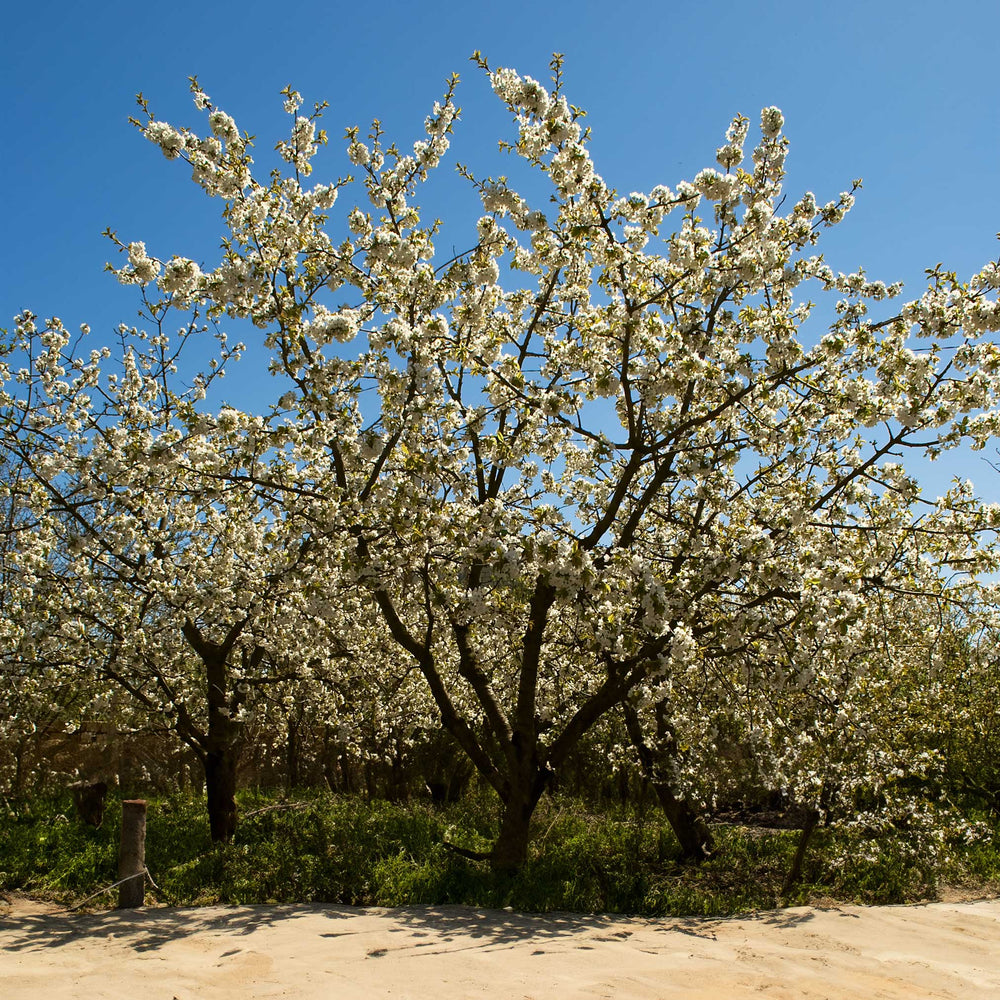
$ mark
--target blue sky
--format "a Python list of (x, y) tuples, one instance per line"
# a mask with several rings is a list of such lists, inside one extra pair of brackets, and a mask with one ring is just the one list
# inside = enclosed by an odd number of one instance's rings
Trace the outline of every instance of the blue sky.
[[(810, 188), (822, 203), (864, 177), (856, 209), (821, 245), (832, 267), (847, 271), (863, 265), (873, 278), (904, 281), (911, 296), (919, 295), (924, 269), (940, 261), (966, 277), (1000, 251), (1000, 117), (996, 71), (1000, 55), (1000, 4), (987, 0), (695, 3), (660, 2), (402, 3), (274, 2), (149, 4), (37, 2), (8, 7), (0, 49), (7, 148), (0, 162), (6, 236), (0, 247), (0, 326), (22, 308), (92, 326), (97, 342), (119, 321), (134, 319), (137, 299), (102, 270), (113, 249), (99, 234), (109, 226), (125, 240), (142, 239), (156, 256), (187, 255), (212, 263), (222, 230), (218, 204), (205, 199), (178, 164), (168, 162), (126, 123), (140, 89), (159, 118), (200, 128), (186, 85), (195, 73), (212, 99), (258, 137), (261, 154), (283, 135), (280, 89), (290, 83), (311, 102), (326, 99), (331, 149), (322, 154), (332, 176), (349, 171), (338, 140), (345, 127), (379, 118), (402, 145), (419, 137), (424, 116), (454, 70), (463, 76), (458, 101), (464, 109), (451, 157), (437, 181), (435, 210), (462, 219), (475, 203), (449, 170), (456, 159), (496, 171), (495, 140), (510, 135), (505, 115), (468, 55), (478, 48), (495, 63), (545, 80), (552, 51), (565, 53), (566, 95), (589, 112), (596, 166), (607, 181), (624, 192), (674, 184), (711, 164), (729, 119), (775, 103), (784, 110), (791, 146), (787, 191), (795, 197)], [(933, 493), (957, 473), (973, 478), (986, 495), (1000, 496), (1000, 479), (979, 456), (962, 456), (922, 474)]]

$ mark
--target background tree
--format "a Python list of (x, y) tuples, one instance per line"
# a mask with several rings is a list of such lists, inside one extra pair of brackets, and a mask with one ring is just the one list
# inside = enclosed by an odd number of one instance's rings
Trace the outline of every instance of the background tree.
[[(213, 376), (197, 377), (189, 391), (179, 392), (175, 372), (182, 342), (172, 345), (160, 328), (153, 334), (121, 330), (121, 372), (107, 371), (109, 350), (84, 357), (57, 319), (38, 327), (32, 314), (20, 315), (14, 345), (29, 362), (4, 396), (4, 454), (22, 470), (13, 498), (23, 519), (8, 554), (19, 575), (21, 636), (5, 657), (10, 672), (51, 678), (47, 684), (129, 696), (132, 710), (161, 731), (171, 731), (195, 753), (204, 771), (211, 833), (214, 840), (230, 840), (236, 827), (235, 789), (245, 723), (265, 691), (324, 672), (342, 650), (309, 611), (301, 580), (302, 539), (288, 534), (289, 522), (245, 490), (217, 491), (219, 463), (229, 475), (253, 459), (255, 421), (224, 407), (213, 417), (196, 408)], [(234, 354), (224, 343), (211, 371), (219, 372)], [(156, 322), (163, 314), (151, 309), (146, 318)], [(133, 266), (143, 266), (133, 250)]]
[[(718, 802), (763, 801), (777, 795), (815, 821), (853, 820), (862, 800), (883, 803), (887, 815), (899, 804), (874, 789), (885, 789), (891, 774), (911, 782), (941, 760), (916, 748), (929, 748), (945, 716), (940, 684), (934, 680), (952, 619), (981, 603), (982, 588), (975, 577), (996, 567), (996, 550), (981, 546), (991, 515), (980, 509), (963, 483), (934, 503), (915, 503), (917, 483), (900, 477), (894, 488), (866, 501), (863, 523), (841, 512), (832, 548), (827, 524), (797, 533), (790, 548), (775, 547), (761, 577), (748, 573), (733, 586), (720, 589), (696, 630), (686, 661), (638, 686), (625, 704), (627, 728), (646, 776), (652, 781), (688, 858), (699, 858), (711, 845), (703, 813)], [(725, 529), (735, 539), (746, 529), (731, 522)], [(949, 579), (941, 572), (949, 565), (963, 571)], [(778, 573), (784, 578), (782, 588), (772, 586)]]

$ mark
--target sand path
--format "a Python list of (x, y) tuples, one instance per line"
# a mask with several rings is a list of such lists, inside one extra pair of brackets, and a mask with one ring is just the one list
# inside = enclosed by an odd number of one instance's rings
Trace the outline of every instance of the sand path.
[(0, 997), (4, 1000), (202, 1000), (291, 997), (305, 1000), (371, 998), (461, 1000), (488, 995), (499, 1000), (541, 1000), (545, 998), (668, 998), (710, 1000), (764, 996), (774, 999), (1000, 998), (1000, 900), (898, 907), (793, 908), (742, 918), (650, 920), (610, 916), (528, 915), (445, 906), (385, 910), (303, 905), (149, 909), (80, 915), (54, 912), (52, 907), (19, 900), (0, 922)]

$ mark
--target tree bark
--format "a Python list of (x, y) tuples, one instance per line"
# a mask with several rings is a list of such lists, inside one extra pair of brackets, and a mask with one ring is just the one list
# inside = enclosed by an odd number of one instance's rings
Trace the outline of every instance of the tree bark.
[(301, 710), (297, 715), (288, 717), (287, 725), (285, 791), (290, 795), (295, 788), (299, 787), (301, 783), (300, 774), (300, 741), (299, 732), (302, 719)]
[(494, 871), (512, 873), (521, 869), (527, 861), (531, 819), (545, 784), (543, 776), (540, 772), (531, 784), (519, 783), (513, 786), (507, 798), (503, 803), (499, 833), (490, 854), (490, 865)]
[(83, 822), (96, 828), (100, 827), (103, 821), (105, 808), (105, 801), (108, 789), (107, 783), (102, 781), (94, 782), (78, 781), (70, 785), (77, 816)]
[(714, 846), (712, 835), (704, 818), (698, 814), (687, 800), (679, 798), (657, 772), (655, 755), (646, 741), (636, 710), (628, 702), (623, 702), (623, 711), (628, 735), (637, 752), (643, 776), (649, 781), (680, 845), (683, 858), (688, 861), (698, 862), (708, 857)]
[(523, 867), (527, 860), (531, 819), (538, 802), (552, 776), (552, 771), (539, 759), (537, 737), (533, 731), (529, 734), (515, 731), (510, 750), (510, 778), (501, 795), (502, 807), (499, 833), (490, 855), (490, 863), (494, 871), (513, 872)]
[(697, 813), (686, 800), (677, 798), (669, 787), (661, 780), (651, 782), (660, 804), (680, 845), (683, 859), (690, 861), (702, 861), (710, 855), (714, 846), (712, 835), (704, 818)]
[(212, 841), (216, 843), (226, 843), (231, 841), (235, 833), (238, 814), (235, 798), (238, 755), (233, 746), (230, 745), (206, 752), (204, 760), (206, 782), (207, 806)]
[[(205, 770), (207, 805), (212, 842), (230, 842), (235, 834), (238, 813), (235, 797), (238, 764), (241, 753), (241, 725), (230, 718), (236, 706), (229, 698), (228, 645), (209, 642), (190, 620), (183, 627), (184, 636), (202, 660), (205, 669), (207, 720), (207, 731), (201, 732), (191, 721), (186, 710), (179, 709), (178, 732), (199, 755)], [(234, 627), (231, 638), (239, 634)]]
[(804, 861), (810, 840), (818, 824), (820, 813), (815, 809), (809, 809), (807, 813), (797, 846), (796, 852), (781, 891), (781, 897), (787, 896), (800, 878)]

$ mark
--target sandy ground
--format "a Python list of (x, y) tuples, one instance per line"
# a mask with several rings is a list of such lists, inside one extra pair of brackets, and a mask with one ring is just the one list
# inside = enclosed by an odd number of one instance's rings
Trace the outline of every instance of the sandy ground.
[(286, 997), (331, 1000), (370, 998), (461, 1000), (488, 995), (499, 1000), (587, 998), (796, 998), (869, 1000), (891, 998), (1000, 998), (1000, 900), (897, 907), (792, 908), (743, 918), (650, 920), (609, 916), (527, 915), (453, 907), (417, 907), (387, 910), (321, 906), (272, 906), (164, 908), (85, 914), (58, 913), (53, 906), (16, 898), (11, 907), (0, 907), (0, 997), (4, 1000), (123, 1000), (219, 1000)]

